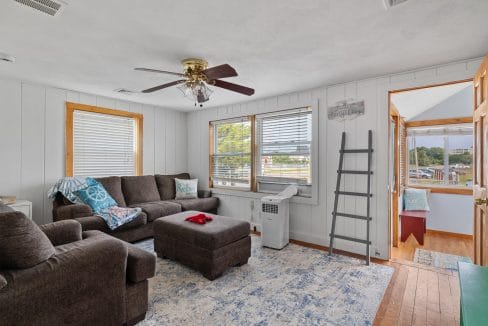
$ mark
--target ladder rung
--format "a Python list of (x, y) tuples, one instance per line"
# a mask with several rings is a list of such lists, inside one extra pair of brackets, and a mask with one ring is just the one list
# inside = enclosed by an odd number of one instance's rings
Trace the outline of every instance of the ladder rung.
[[(363, 220), (367, 220), (371, 221), (372, 219), (373, 218), (364, 216), (358, 215), (345, 213), (337, 212), (335, 214), (337, 216), (339, 216), (353, 218)], [(333, 214), (334, 216), (334, 213), (332, 213)]]
[(337, 191), (335, 191), (336, 194), (352, 196), (357, 196), (368, 197), (372, 197), (372, 194), (363, 193), (355, 192)]
[[(366, 244), (368, 244), (368, 242), (367, 240), (359, 239), (354, 238), (340, 235), (334, 235), (335, 238), (337, 238), (350, 241)], [(371, 244), (371, 241), (369, 241), (369, 244)], [(330, 236), (332, 236), (331, 234)]]
[(364, 171), (348, 170), (337, 170), (338, 173), (349, 174), (362, 174), (366, 175), (369, 174), (373, 174), (373, 171)]
[(373, 152), (373, 149), (369, 150), (370, 149), (345, 149), (343, 150), (339, 150), (340, 153), (369, 153), (370, 151)]

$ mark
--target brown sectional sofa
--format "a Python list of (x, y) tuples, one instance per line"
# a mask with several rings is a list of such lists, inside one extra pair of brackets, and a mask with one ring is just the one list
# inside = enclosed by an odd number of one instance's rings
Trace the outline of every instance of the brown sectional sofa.
[(198, 198), (175, 200), (175, 178), (184, 179), (190, 179), (188, 172), (175, 175), (157, 175), (114, 177), (96, 178), (106, 189), (107, 191), (121, 207), (138, 207), (142, 208), (142, 213), (132, 221), (114, 230), (110, 230), (103, 219), (94, 215), (90, 207), (86, 205), (72, 204), (61, 195), (57, 196), (53, 204), (53, 220), (57, 221), (69, 219), (75, 219), (81, 224), (84, 230), (98, 230), (109, 234), (125, 241), (132, 242), (144, 239), (153, 236), (153, 227), (152, 223), (155, 219), (188, 210), (192, 210), (216, 214), (219, 203), (218, 198), (212, 197), (209, 191), (202, 190), (198, 191)]
[(8, 207), (0, 205), (0, 325), (132, 325), (144, 319), (148, 306), (148, 278), (154, 277), (156, 260), (153, 254), (98, 231), (89, 231), (83, 232), (79, 223), (72, 220), (60, 221), (40, 226), (36, 225), (22, 213), (14, 211)]

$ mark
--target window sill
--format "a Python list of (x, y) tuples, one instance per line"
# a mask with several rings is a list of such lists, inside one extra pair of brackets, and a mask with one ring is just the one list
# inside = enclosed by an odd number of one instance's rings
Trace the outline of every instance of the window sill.
[(451, 194), (464, 195), (473, 195), (473, 189), (471, 188), (466, 188), (444, 187), (424, 186), (420, 185), (407, 185), (404, 187), (408, 188), (425, 189), (429, 189), (431, 193)]
[[(218, 195), (224, 195), (256, 199), (260, 199), (263, 197), (273, 195), (269, 193), (262, 193), (242, 190), (238, 190), (221, 188), (211, 188), (212, 193)], [(311, 198), (305, 197), (295, 196), (290, 199), (291, 203), (297, 204), (314, 205), (318, 205), (318, 202), (316, 198)]]

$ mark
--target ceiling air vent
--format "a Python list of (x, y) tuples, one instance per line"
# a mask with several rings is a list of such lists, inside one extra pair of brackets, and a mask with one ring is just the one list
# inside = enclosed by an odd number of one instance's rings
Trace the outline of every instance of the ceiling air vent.
[(52, 16), (54, 16), (59, 13), (65, 4), (61, 1), (45, 0), (13, 0), (19, 3), (37, 10)]
[(384, 4), (386, 8), (387, 9), (388, 9), (395, 6), (405, 2), (409, 0), (383, 0)]

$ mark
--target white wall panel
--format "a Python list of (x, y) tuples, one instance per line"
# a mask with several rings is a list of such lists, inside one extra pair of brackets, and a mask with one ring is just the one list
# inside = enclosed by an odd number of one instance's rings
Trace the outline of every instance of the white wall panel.
[[(27, 83), (16, 80), (0, 79), (0, 146), (1, 150), (0, 165), (0, 195), (15, 195), (20, 199), (26, 199), (33, 202), (33, 216), (35, 221), (40, 224), (52, 221), (52, 203), (46, 196), (47, 191), (65, 172), (65, 123), (66, 101), (91, 105), (96, 105), (144, 114), (143, 167), (144, 174), (166, 173), (166, 166), (175, 167), (176, 163), (185, 172), (187, 163), (186, 113), (171, 110), (159, 107), (144, 105), (127, 101), (117, 100), (74, 91)], [(166, 136), (168, 120), (166, 114), (178, 118), (171, 121), (172, 128), (179, 133), (170, 137), (174, 145), (170, 147), (171, 153), (166, 153)], [(175, 149), (175, 137), (178, 137), (179, 150)]]
[(21, 109), (21, 84), (10, 81), (0, 80), (0, 172), (0, 195), (11, 195), (20, 196), (20, 192), (21, 164), (21, 150), (22, 136), (21, 131), (22, 123), (21, 118), (22, 114)]
[[(389, 198), (388, 187), (389, 178), (388, 163), (388, 91), (470, 78), (480, 63), (480, 58), (446, 65), (364, 80), (283, 95), (276, 96), (236, 105), (200, 110), (187, 114), (188, 132), (188, 169), (191, 174), (199, 178), (201, 188), (207, 188), (208, 172), (208, 121), (229, 118), (241, 115), (256, 114), (276, 110), (281, 107), (310, 105), (318, 99), (319, 115), (319, 169), (318, 202), (314, 204), (292, 203), (290, 208), (291, 220), (291, 237), (300, 240), (324, 245), (328, 245), (337, 169), (338, 165), (340, 141), (342, 131), (347, 131), (347, 145), (351, 147), (367, 147), (367, 130), (373, 130), (373, 146), (374, 150), (372, 166), (372, 191), (374, 196), (371, 202), (371, 215), (373, 219), (371, 227), (372, 255), (386, 259), (389, 255), (389, 227), (388, 202)], [(230, 193), (217, 195), (221, 200), (220, 213), (243, 218), (259, 225), (259, 200), (246, 193), (238, 194)], [(339, 101), (348, 99), (365, 100), (366, 114), (354, 120), (343, 122), (327, 120), (327, 108)], [(336, 233), (359, 237), (366, 236), (365, 222), (360, 221), (348, 221), (338, 218)], [(357, 198), (341, 198), (338, 209), (363, 215), (366, 208), (366, 200)], [(344, 183), (349, 190), (366, 191), (366, 176), (345, 176)], [(367, 159), (365, 155), (356, 154), (347, 156), (346, 167), (359, 170), (366, 169)], [(336, 244), (338, 248), (364, 254), (364, 246), (344, 241), (337, 240)], [(251, 202), (255, 202), (255, 208), (251, 211)]]
[(22, 84), (22, 158), (20, 163), (21, 167), (21, 198), (29, 199), (32, 203), (32, 213), (37, 223), (45, 223), (44, 214), (44, 187), (45, 129), (45, 120), (46, 88), (36, 85)]

